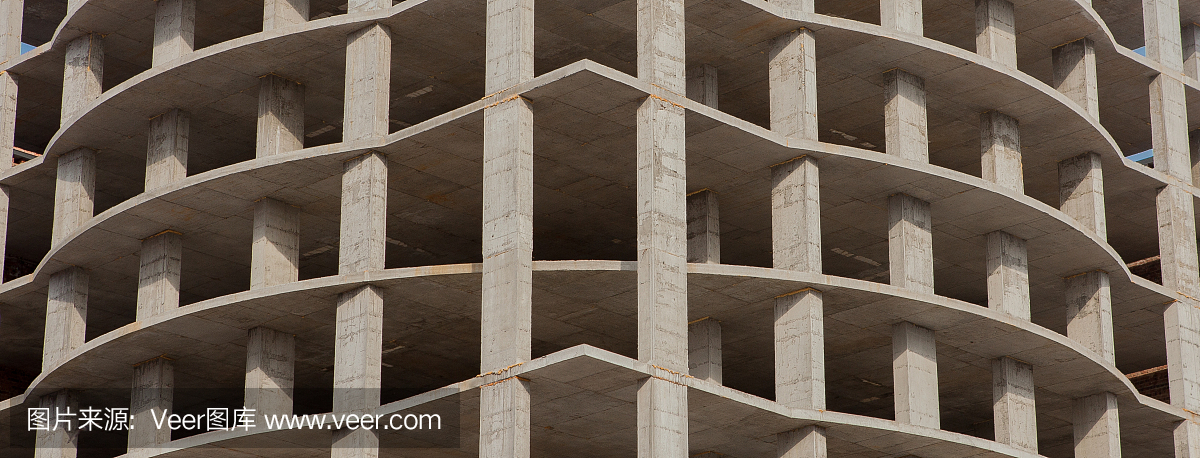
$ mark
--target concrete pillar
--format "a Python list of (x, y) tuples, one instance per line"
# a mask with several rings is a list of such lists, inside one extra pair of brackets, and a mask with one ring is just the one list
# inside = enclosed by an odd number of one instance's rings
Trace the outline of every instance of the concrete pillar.
[(135, 366), (131, 393), (130, 418), (127, 442), (129, 454), (135, 456), (140, 452), (144, 452), (171, 441), (171, 429), (165, 426), (159, 429), (154, 421), (155, 417), (161, 418), (171, 412), (175, 385), (172, 362), (166, 358), (158, 357)]
[(23, 14), (24, 0), (0, 0), (0, 63), (21, 55), (21, 44), (23, 25)]
[(145, 190), (150, 191), (170, 185), (186, 178), (190, 128), (190, 115), (178, 109), (173, 109), (152, 119), (149, 126), (145, 181)]
[(1027, 320), (1031, 319), (1030, 304), (1027, 245), (1025, 241), (1002, 231), (995, 231), (987, 234), (987, 264), (988, 307), (993, 310)]
[[(885, 95), (886, 100), (885, 113), (885, 145), (887, 153), (909, 160), (928, 163), (928, 137), (925, 84), (923, 79), (898, 68), (885, 73), (886, 82)], [(902, 1), (900, 0), (884, 0), (889, 1)]]
[(720, 230), (718, 197), (716, 192), (706, 188), (688, 195), (686, 205), (687, 223), (687, 250), (689, 263), (703, 263), (720, 264)]
[[(35, 442), (34, 458), (76, 458), (78, 449), (78, 411), (79, 407), (74, 395), (66, 390), (40, 397), (39, 408), (49, 409), (49, 425), (61, 425), (52, 431), (36, 431)], [(65, 414), (69, 412), (74, 416), (57, 417), (60, 412)], [(62, 424), (56, 423), (60, 420), (68, 423)], [(69, 424), (69, 428), (63, 427)]]
[(75, 39), (68, 43), (65, 52), (65, 60), (62, 103), (59, 122), (64, 123), (81, 113), (84, 108), (98, 98), (102, 92), (104, 56), (102, 35), (95, 33), (90, 33)]
[(1152, 137), (1154, 156), (1154, 168), (1174, 177), (1186, 184), (1192, 184), (1192, 176), (1188, 128), (1185, 103), (1186, 99), (1183, 82), (1169, 75), (1161, 74), (1152, 79), (1149, 89), (1150, 94)]
[(889, 197), (889, 263), (890, 283), (894, 286), (906, 288), (923, 293), (934, 294), (934, 284), (930, 204), (905, 194), (898, 194)]
[(1101, 271), (1092, 271), (1075, 275), (1065, 279), (1067, 310), (1067, 336), (1075, 340), (1096, 353), (1107, 363), (1115, 365), (1115, 348), (1113, 331), (1111, 293), (1108, 273)]
[(790, 407), (814, 410), (825, 410), (825, 390), (824, 339), (823, 314), (823, 294), (818, 290), (808, 288), (776, 298), (774, 317), (776, 402)]
[(689, 352), (689, 374), (696, 378), (713, 382), (717, 384), (723, 384), (722, 348), (721, 323), (713, 319), (706, 317), (689, 324), (688, 330)]
[(392, 0), (349, 0), (347, 5), (349, 13), (353, 13), (366, 12), (390, 8), (392, 5)]
[(993, 393), (995, 441), (1012, 446), (1017, 449), (1036, 454), (1038, 450), (1037, 441), (1036, 411), (1033, 375), (1033, 367), (1026, 363), (1006, 357), (993, 360)]
[(1095, 232), (1104, 241), (1107, 235), (1103, 177), (1100, 156), (1092, 151), (1059, 162), (1058, 166), (1060, 186), (1059, 191), (1061, 211), (1074, 219), (1086, 228)]
[(258, 414), (269, 414), (285, 415), (293, 413), (295, 346), (294, 336), (265, 327), (255, 327), (248, 332), (244, 405), (250, 409), (255, 409)]
[(981, 56), (1013, 69), (1017, 69), (1017, 59), (1015, 29), (1015, 15), (1013, 2), (1007, 0), (975, 0), (976, 52)]
[(156, 67), (162, 64), (179, 58), (194, 51), (195, 11), (195, 0), (156, 0), (157, 4), (155, 19), (154, 39), (152, 57), (152, 66)]
[(1183, 71), (1183, 59), (1179, 9), (1179, 0), (1143, 0), (1142, 5), (1146, 56), (1162, 64), (1170, 70)]
[(880, 6), (881, 18), (881, 25), (886, 28), (917, 35), (923, 35), (923, 15), (922, 0), (881, 0)]
[(370, 152), (348, 160), (344, 165), (342, 180), (341, 215), (339, 255), (339, 273), (343, 275), (384, 269), (386, 236), (387, 158), (380, 153)]
[(256, 145), (256, 157), (260, 158), (304, 149), (304, 125), (305, 91), (303, 85), (273, 74), (267, 74), (260, 79)]
[(280, 201), (270, 198), (264, 198), (255, 202), (251, 268), (251, 289), (261, 288), (298, 281), (299, 245), (299, 209)]
[(73, 350), (85, 343), (85, 333), (89, 274), (80, 267), (71, 267), (65, 270), (52, 274), (49, 280), (46, 321), (43, 351), (43, 372), (53, 368), (63, 361)]
[(822, 252), (820, 220), (819, 173), (818, 161), (810, 156), (802, 156), (772, 167), (772, 189), (771, 193), (772, 217), (772, 252), (774, 268), (818, 273), (822, 272)]
[(897, 422), (936, 429), (940, 429), (940, 415), (935, 338), (933, 331), (907, 322), (903, 322), (893, 325), (893, 362), (895, 401), (895, 418)]
[(1184, 72), (1188, 77), (1195, 79), (1200, 77), (1200, 26), (1194, 23), (1190, 23), (1183, 26), (1182, 31), (1182, 44)]
[(1073, 400), (1073, 432), (1076, 457), (1101, 458), (1121, 458), (1121, 449), (1117, 397), (1111, 393), (1104, 392), (1090, 396)]
[[(1200, 310), (1194, 300), (1184, 300), (1169, 304), (1164, 313), (1165, 336), (1166, 340), (1170, 397), (1171, 404), (1186, 410), (1195, 411), (1200, 407), (1200, 369), (1193, 363), (1200, 359)], [(1200, 431), (1195, 423), (1184, 421), (1179, 423), (1175, 431), (1176, 458), (1193, 458), (1200, 457)], [(1164, 280), (1166, 272), (1164, 263)]]
[(1019, 126), (1018, 120), (995, 110), (981, 113), (980, 120), (982, 168), (982, 178), (1019, 194), (1024, 194), (1022, 157)]
[(52, 231), (52, 243), (57, 244), (70, 234), (84, 225), (93, 216), (95, 187), (95, 152), (84, 147), (65, 154), (58, 158), (55, 194), (54, 219)]
[(1198, 270), (1196, 231), (1194, 216), (1194, 204), (1191, 195), (1181, 186), (1168, 185), (1158, 191), (1156, 201), (1162, 276), (1163, 285), (1191, 297), (1200, 297), (1200, 274)]
[(309, 20), (310, 6), (310, 0), (264, 0), (264, 12), (263, 31), (269, 31), (303, 24)]
[(769, 57), (770, 112), (771, 129), (784, 136), (814, 141), (818, 139), (818, 122), (815, 35), (811, 30), (801, 28), (773, 39)]
[(178, 308), (179, 302), (182, 244), (182, 237), (180, 233), (172, 231), (165, 231), (142, 241), (141, 246), (136, 320), (143, 321), (167, 313)]
[(530, 453), (529, 439), (530, 423), (530, 405), (529, 382), (514, 376), (481, 388), (480, 403), (480, 457), (528, 457)]
[(686, 85), (687, 98), (693, 100), (714, 109), (718, 109), (718, 72), (716, 68), (711, 65), (706, 64), (700, 66), (694, 67), (688, 70)]
[(827, 434), (825, 428), (818, 426), (808, 426), (803, 428), (783, 433), (777, 435), (777, 457), (782, 458), (827, 458)]
[[(391, 67), (391, 36), (389, 27), (379, 24), (374, 24), (349, 35), (347, 45), (343, 132), (343, 141), (350, 141), (382, 137), (388, 134), (389, 120)], [(359, 0), (350, 3), (351, 13), (355, 12), (355, 3), (360, 4), (359, 8), (365, 8), (366, 3), (385, 1), (390, 5), (390, 0)]]
[(15, 74), (6, 71), (0, 73), (0, 171), (8, 170), (13, 164), (13, 149), (15, 141), (15, 128), (18, 98), (18, 79)]
[(1097, 74), (1097, 66), (1094, 42), (1087, 38), (1083, 38), (1052, 49), (1053, 83), (1057, 90), (1078, 104), (1093, 118), (1099, 120), (1099, 110)]

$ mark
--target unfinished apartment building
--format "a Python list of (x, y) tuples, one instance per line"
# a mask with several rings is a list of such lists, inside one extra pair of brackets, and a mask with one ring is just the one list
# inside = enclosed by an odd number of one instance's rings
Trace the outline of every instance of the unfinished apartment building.
[[(1198, 143), (1188, 139), (1200, 116), (1200, 0), (0, 0), (0, 241), (6, 273), (0, 286), (0, 453), (6, 457), (613, 457), (670, 458), (975, 457), (1200, 457), (1200, 268), (1197, 255)], [(452, 412), (447, 442), (421, 442), (392, 429), (163, 430), (150, 424), (153, 415), (233, 404), (269, 414)], [(131, 430), (97, 434), (70, 428), (30, 431), (27, 411), (129, 408)]]

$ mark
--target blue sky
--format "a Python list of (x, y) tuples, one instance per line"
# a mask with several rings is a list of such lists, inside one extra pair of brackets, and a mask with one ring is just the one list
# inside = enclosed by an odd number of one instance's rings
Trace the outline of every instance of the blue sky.
[(34, 47), (34, 46), (23, 43), (21, 45), (21, 53), (23, 54), (35, 48)]

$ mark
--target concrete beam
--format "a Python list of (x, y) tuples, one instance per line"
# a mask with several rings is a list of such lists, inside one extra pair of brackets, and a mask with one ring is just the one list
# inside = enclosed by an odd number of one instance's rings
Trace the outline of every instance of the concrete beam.
[(711, 65), (706, 64), (690, 68), (688, 72), (686, 86), (687, 97), (692, 100), (714, 109), (718, 109), (718, 101), (719, 97), (718, 86), (718, 72), (716, 68)]
[(170, 413), (172, 407), (175, 382), (172, 362), (166, 358), (158, 357), (135, 366), (134, 371), (131, 396), (129, 428), (127, 438), (128, 454), (136, 456), (171, 441), (171, 429), (167, 427), (157, 427), (154, 420)]
[(995, 231), (987, 234), (987, 256), (986, 260), (988, 295), (988, 307), (993, 310), (1026, 320), (1031, 319), (1027, 242), (1003, 231)]
[(1149, 88), (1150, 96), (1152, 137), (1154, 156), (1154, 168), (1174, 177), (1187, 184), (1192, 184), (1192, 174), (1186, 110), (1186, 99), (1183, 82), (1169, 75), (1161, 74), (1152, 79)]
[(1015, 14), (1013, 2), (1007, 0), (975, 0), (976, 51), (980, 56), (991, 59), (1012, 69), (1017, 69), (1017, 53), (1015, 27)]
[(0, 172), (13, 166), (13, 151), (16, 134), (16, 118), (18, 98), (18, 76), (8, 71), (0, 73)]
[(150, 120), (148, 136), (145, 182), (145, 190), (150, 191), (170, 185), (186, 178), (189, 147), (190, 125), (190, 115), (178, 109), (173, 109)]
[(722, 344), (721, 325), (719, 321), (707, 317), (688, 324), (689, 352), (689, 374), (698, 379), (706, 380), (719, 384), (723, 384)]
[(1117, 397), (1113, 394), (1106, 392), (1074, 400), (1072, 420), (1075, 449), (1075, 456), (1093, 458), (1121, 458), (1121, 447)]
[(65, 61), (63, 85), (63, 92), (60, 116), (60, 122), (64, 124), (69, 120), (81, 113), (84, 108), (98, 98), (102, 92), (104, 58), (103, 39), (101, 35), (96, 33), (89, 33), (70, 41), (67, 45), (65, 52)]
[(0, 63), (21, 55), (21, 47), (23, 24), (23, 16), (24, 0), (0, 0)]
[(717, 193), (708, 189), (703, 189), (687, 196), (686, 206), (687, 222), (687, 251), (689, 263), (703, 263), (720, 264), (720, 234), (719, 205)]
[(1052, 49), (1053, 83), (1057, 90), (1084, 108), (1086, 112), (1095, 119), (1099, 120), (1099, 110), (1097, 74), (1097, 66), (1094, 42), (1087, 38), (1083, 38)]
[[(386, 25), (374, 24), (349, 35), (347, 42), (347, 51), (344, 104), (343, 142), (382, 137), (389, 133), (389, 119), (392, 40), (390, 30)], [(359, 0), (350, 4), (351, 12), (355, 12), (355, 2), (360, 7), (370, 9), (370, 3), (387, 2), (390, 7), (390, 0)]]
[(295, 341), (293, 335), (262, 327), (255, 327), (248, 332), (244, 405), (260, 414), (270, 414), (285, 415), (293, 413), (295, 349)]
[(1018, 120), (1001, 112), (993, 110), (980, 114), (982, 178), (1020, 194), (1024, 194), (1022, 155)]
[(776, 298), (775, 305), (774, 337), (775, 343), (775, 382), (776, 402), (789, 407), (816, 410), (824, 410), (826, 406), (823, 310), (823, 294), (819, 291), (809, 288)]
[(180, 233), (172, 231), (165, 231), (142, 241), (141, 246), (136, 320), (143, 321), (167, 313), (179, 307), (180, 282), (182, 247), (182, 237)]
[(1035, 388), (1033, 377), (1033, 367), (1026, 363), (1006, 357), (993, 360), (993, 401), (994, 409), (995, 441), (1018, 449), (1036, 454), (1038, 450), (1036, 417)]
[(195, 0), (156, 0), (157, 5), (156, 9), (152, 61), (152, 66), (156, 67), (179, 58), (194, 51), (195, 14)]
[(769, 58), (770, 118), (772, 130), (784, 136), (815, 141), (818, 137), (818, 124), (815, 34), (810, 30), (801, 28), (790, 32), (774, 39), (772, 43)]
[(1200, 78), (1200, 25), (1193, 23), (1189, 23), (1184, 25), (1181, 31), (1182, 35), (1183, 67), (1185, 75), (1191, 78)]
[(827, 458), (827, 432), (825, 428), (818, 426), (808, 426), (776, 435), (777, 453), (778, 458)]
[(339, 255), (339, 274), (383, 270), (385, 261), (386, 237), (387, 158), (380, 153), (372, 151), (345, 161), (342, 183)]
[(268, 74), (260, 78), (256, 144), (256, 157), (260, 158), (303, 149), (304, 139), (305, 88), (302, 84), (273, 74)]
[(1097, 234), (1102, 240), (1106, 240), (1107, 236), (1103, 175), (1100, 156), (1092, 151), (1059, 162), (1059, 194), (1060, 210)]
[(881, 0), (880, 4), (881, 20), (881, 25), (886, 28), (917, 35), (923, 35), (923, 15), (922, 0)]
[(1162, 64), (1169, 69), (1177, 71), (1183, 71), (1183, 61), (1182, 44), (1180, 25), (1179, 0), (1142, 0), (1142, 7), (1146, 56)]
[(78, 416), (58, 418), (57, 412), (69, 412), (78, 414), (78, 402), (73, 394), (65, 390), (43, 396), (39, 399), (39, 408), (48, 409), (49, 415), (48, 420), (50, 425), (56, 425), (60, 419), (71, 427), (59, 427), (49, 431), (36, 431), (35, 436), (35, 443), (34, 458), (76, 458), (78, 449)]
[(1106, 362), (1115, 365), (1115, 349), (1112, 318), (1111, 292), (1108, 273), (1101, 271), (1092, 271), (1065, 278), (1067, 313), (1067, 336), (1075, 340), (1096, 353)]
[[(886, 152), (904, 159), (925, 163), (929, 162), (927, 115), (925, 83), (923, 79), (900, 69), (894, 69), (885, 73), (886, 82), (885, 93), (886, 104), (885, 109), (885, 144)], [(884, 4), (901, 0), (885, 0)]]
[(80, 267), (71, 267), (51, 275), (49, 281), (43, 351), (43, 372), (50, 370), (63, 361), (75, 349), (81, 346), (85, 341), (85, 330), (87, 318), (88, 283), (89, 274)]
[(897, 422), (936, 429), (940, 429), (940, 418), (936, 350), (934, 331), (906, 322), (893, 325), (893, 364), (895, 399), (895, 417)]
[(251, 267), (251, 289), (255, 289), (298, 281), (300, 231), (299, 209), (280, 201), (268, 197), (255, 202)]
[(264, 0), (264, 12), (263, 31), (269, 31), (303, 24), (309, 20), (310, 10), (310, 0)]
[(928, 203), (905, 194), (899, 194), (889, 197), (889, 262), (890, 284), (920, 292), (932, 294), (934, 290), (934, 273), (930, 207)]
[(65, 237), (83, 226), (93, 216), (95, 189), (95, 152), (84, 148), (80, 148), (58, 157), (55, 193), (54, 220), (52, 231), (52, 243), (56, 244), (62, 241)]
[(772, 213), (772, 259), (774, 268), (818, 273), (822, 273), (822, 251), (820, 219), (819, 172), (818, 161), (810, 156), (803, 156), (772, 167), (771, 209)]

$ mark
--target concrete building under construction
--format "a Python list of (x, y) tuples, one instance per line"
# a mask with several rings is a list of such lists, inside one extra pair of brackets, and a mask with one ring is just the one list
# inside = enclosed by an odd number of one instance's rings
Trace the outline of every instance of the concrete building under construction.
[[(1200, 457), (1200, 268), (1195, 207), (1200, 193), (1200, 14), (1198, 0), (0, 0), (0, 323), (0, 455), (7, 457), (464, 457), (813, 458), (836, 457)], [(162, 428), (156, 417), (230, 405), (257, 415), (385, 415), (445, 411), (446, 429), (440, 439), (418, 438), (399, 428)], [(129, 414), (124, 428), (88, 429), (82, 418), (93, 408)]]

